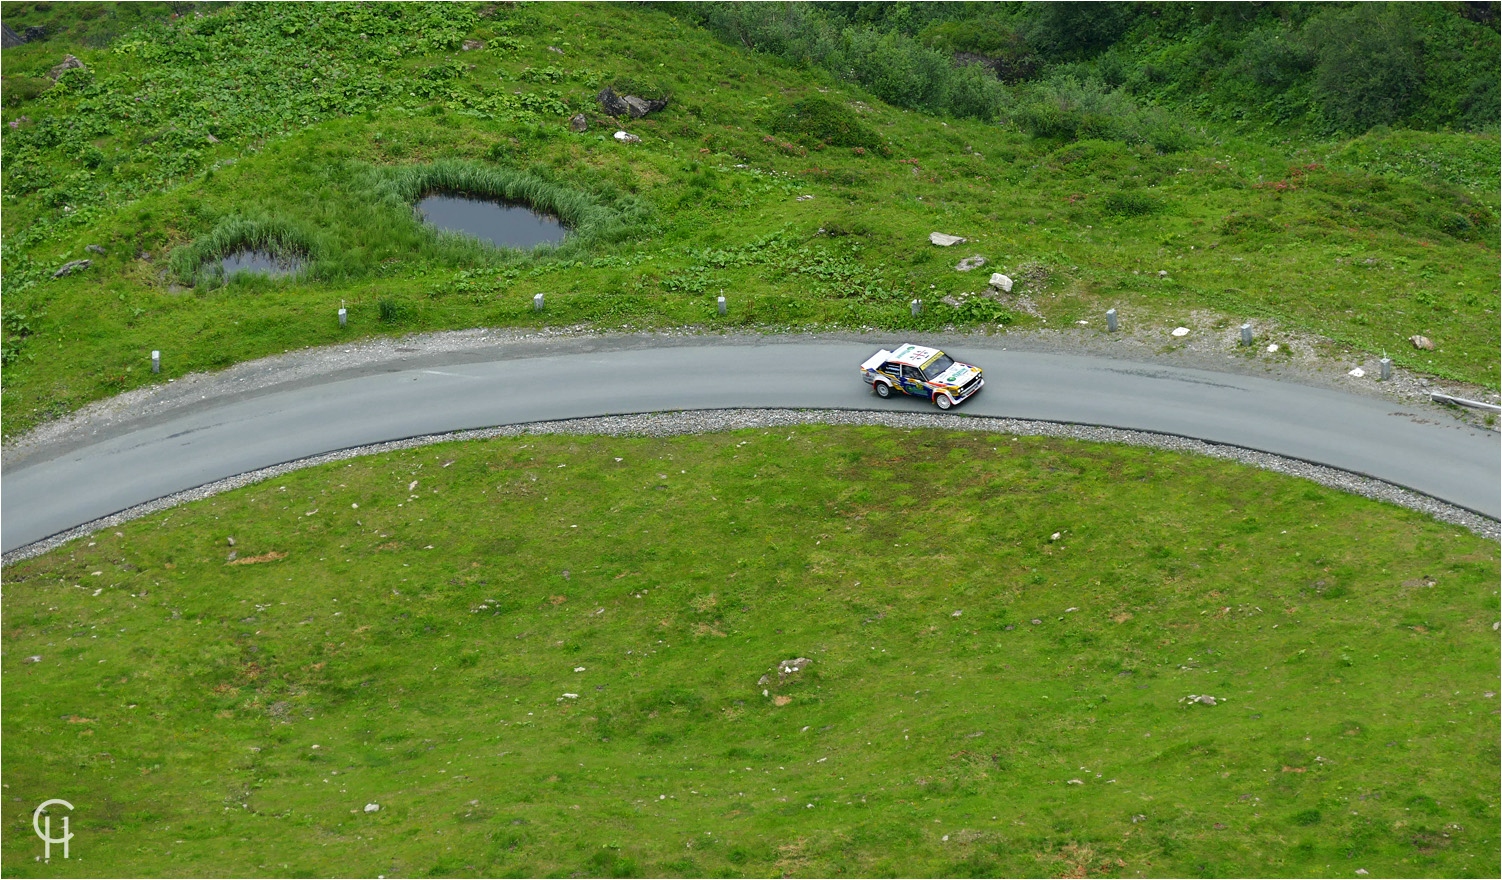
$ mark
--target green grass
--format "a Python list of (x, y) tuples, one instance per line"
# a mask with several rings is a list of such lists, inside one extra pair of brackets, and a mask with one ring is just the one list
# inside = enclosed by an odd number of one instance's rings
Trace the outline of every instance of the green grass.
[[(6, 787), (0, 810), (7, 875), (972, 876), (1354, 876), (1494, 876), (1498, 875), (1497, 546), (1416, 514), (1269, 473), (1161, 451), (960, 432), (804, 427), (669, 439), (532, 436), (430, 447), (311, 469), (149, 517), (7, 568), (4, 616)], [(39, 864), (30, 810), (50, 796), (72, 801), (73, 860)], [(800, 656), (813, 662), (782, 680), (773, 667)], [(1217, 706), (1183, 703), (1189, 694), (1214, 694)]]
[[(3, 112), (4, 128), (4, 432), (8, 437), (109, 394), (285, 350), (422, 330), (589, 322), (602, 327), (714, 324), (742, 327), (1041, 327), (1043, 320), (989, 303), (951, 309), (940, 300), (981, 291), (991, 270), (1013, 274), (1055, 328), (1115, 307), (1132, 326), (1176, 326), (1194, 309), (1326, 336), (1339, 348), (1389, 353), (1400, 367), (1497, 387), (1497, 135), (1374, 130), (1354, 140), (1280, 139), (1278, 130), (1243, 132), (1180, 113), (1172, 119), (1195, 134), (1178, 153), (1118, 140), (1053, 141), (1004, 125), (897, 110), (851, 84), (732, 48), (659, 10), (613, 5), (237, 5), (166, 21), (133, 9), (133, 32), (96, 7), (80, 30), (7, 51), (7, 77), (40, 78), (66, 49), (90, 65), (37, 95), (22, 87)], [(531, 198), (577, 225), (573, 242), (524, 256), (433, 233), (418, 223), (406, 202), (429, 185)], [(239, 278), (182, 289), (201, 263), (237, 245), (265, 241), (312, 257), (306, 272), (289, 279)], [(593, 95), (608, 82), (672, 94), (666, 111), (623, 124), (601, 117)], [(932, 230), (971, 236), (971, 243), (945, 251), (926, 244)], [(94, 265), (63, 279), (49, 277), (65, 261), (88, 257)], [(977, 252), (989, 260), (983, 270), (954, 272), (955, 262)], [(565, 121), (578, 111), (591, 118), (590, 132), (570, 134)], [(380, 320), (379, 302), (401, 303), (401, 320)], [(5, 14), (25, 26), (32, 6), (14, 3)], [(617, 126), (642, 136), (637, 146), (612, 141)], [(163, 351), (162, 375), (145, 370), (150, 350)], [(1406, 340), (1420, 333), (1438, 348), (1417, 352)], [(723, 288), (731, 311), (718, 319), (713, 302)], [(906, 305), (917, 296), (929, 307), (915, 322)], [(333, 316), (345, 301), (350, 325), (341, 332)], [(549, 304), (540, 316), (529, 307), (536, 292)]]

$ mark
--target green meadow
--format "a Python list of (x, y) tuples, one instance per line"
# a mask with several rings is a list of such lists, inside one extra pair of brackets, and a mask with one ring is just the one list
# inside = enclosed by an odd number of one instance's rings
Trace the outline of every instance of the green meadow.
[[(1498, 562), (1495, 543), (1418, 515), (1279, 475), (1162, 451), (967, 432), (801, 426), (669, 439), (533, 436), (435, 446), (309, 469), (158, 514), (7, 567), (3, 644), (6, 751), (3, 852), (7, 876), (1356, 876), (1495, 876), (1498, 872)], [(41, 864), (30, 811), (49, 796), (72, 802), (72, 858)]]
[[(859, 5), (892, 20), (824, 21), (815, 7), (574, 4), (3, 4), (7, 23), (50, 27), (48, 38), (6, 50), (3, 120), (4, 430), (7, 437), (120, 391), (295, 348), (419, 331), (488, 326), (968, 329), (984, 332), (1069, 326), (1115, 307), (1130, 327), (1165, 329), (1202, 319), (1319, 336), (1331, 353), (1388, 353), (1401, 368), (1497, 387), (1498, 127), (1440, 99), (1496, 65), (1496, 32), (1445, 7), (1421, 4), (1426, 79), (1386, 116), (1319, 100), (1328, 78), (1348, 71), (1329, 36), (1342, 27), (1376, 35), (1362, 7), (1286, 5), (1247, 23), (1193, 3), (1172, 14), (1122, 19), (1112, 48), (1063, 45), (1051, 4)], [(522, 253), (423, 226), (409, 205), (429, 191), (525, 201), (570, 223), (576, 232), (564, 245)], [(217, 272), (220, 257), (257, 248), (301, 260), (299, 274), (277, 279)], [(669, 100), (667, 108), (636, 121), (606, 118), (594, 97), (602, 87)], [(1035, 79), (1002, 81), (975, 66), (951, 69), (940, 48), (1005, 54)], [(1014, 297), (982, 297), (993, 270), (1016, 279)], [(935, 230), (970, 239), (947, 250), (927, 243)], [(67, 52), (86, 66), (48, 76)], [(163, 374), (149, 374), (149, 351), (163, 351)], [(90, 266), (54, 279), (60, 266), (85, 258)], [(956, 272), (960, 259), (979, 255), (984, 267)], [(568, 118), (583, 113), (589, 130), (570, 132)], [(1411, 335), (1433, 339), (1434, 351), (1413, 348)], [(642, 142), (615, 142), (619, 128)]]

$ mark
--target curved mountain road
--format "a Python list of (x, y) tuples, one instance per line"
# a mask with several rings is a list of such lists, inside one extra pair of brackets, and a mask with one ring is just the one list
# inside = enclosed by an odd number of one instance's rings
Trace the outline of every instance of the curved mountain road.
[[(873, 350), (870, 344), (838, 341), (734, 343), (698, 340), (686, 345), (543, 355), (528, 351), (387, 366), (383, 371), (281, 387), (179, 408), (160, 418), (27, 457), (4, 470), (0, 511), (0, 548), (6, 553), (101, 517), (180, 491), (257, 469), (355, 446), (450, 431), (569, 418), (675, 410), (735, 408), (787, 408), (934, 411), (932, 404), (911, 398), (877, 399), (859, 379), (857, 367)], [(1498, 433), (1466, 425), (1435, 411), (1337, 391), (1240, 375), (1082, 355), (1012, 351), (971, 344), (950, 352), (985, 368), (988, 386), (953, 413), (1077, 423), (1176, 434), (1310, 461), (1384, 480), (1496, 519), (1502, 518), (1502, 470)]]

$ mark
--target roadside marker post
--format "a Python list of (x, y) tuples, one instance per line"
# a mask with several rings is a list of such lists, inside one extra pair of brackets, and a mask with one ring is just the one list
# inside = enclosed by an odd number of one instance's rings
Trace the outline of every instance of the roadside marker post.
[(1380, 361), (1380, 369), (1379, 376), (1382, 381), (1387, 381), (1392, 379), (1392, 363), (1390, 358), (1384, 356)]
[(1118, 329), (1118, 318), (1116, 308), (1111, 308), (1106, 313), (1107, 332), (1116, 332)]
[(153, 350), (151, 353), (151, 370), (154, 375), (160, 373), (160, 350)]
[(910, 304), (911, 316), (918, 316), (922, 310), (922, 301), (919, 299), (913, 299)]
[(544, 296), (541, 292), (533, 296), (533, 303), (534, 311), (542, 311), (544, 307)]
[(726, 298), (721, 294), (717, 299), (717, 310), (719, 315), (723, 316), (727, 314), (727, 309)]
[(1240, 345), (1249, 346), (1253, 344), (1253, 335), (1251, 323), (1243, 323), (1240, 327)]

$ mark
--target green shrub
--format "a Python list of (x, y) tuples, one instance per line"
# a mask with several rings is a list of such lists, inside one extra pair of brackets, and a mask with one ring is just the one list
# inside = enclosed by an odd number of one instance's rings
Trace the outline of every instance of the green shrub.
[(37, 97), (53, 85), (47, 78), (20, 76), (5, 76), (3, 80), (3, 88), (0, 88), (0, 95), (3, 95), (3, 106), (9, 108), (18, 106)]
[(1420, 37), (1409, 14), (1401, 7), (1375, 3), (1328, 11), (1310, 22), (1308, 32), (1318, 55), (1313, 89), (1321, 114), (1334, 129), (1359, 133), (1379, 124), (1392, 124), (1412, 113), (1423, 78), (1423, 51)]
[(815, 147), (821, 144), (840, 147), (861, 147), (874, 150), (882, 148), (883, 144), (877, 133), (863, 122), (855, 112), (841, 103), (818, 96), (808, 96), (792, 103), (782, 110), (771, 115), (766, 123), (772, 132), (789, 137), (809, 147)]
[(390, 324), (399, 323), (407, 317), (408, 311), (405, 305), (395, 300), (387, 298), (382, 298), (377, 302), (379, 320), (383, 323)]
[(1111, 215), (1123, 217), (1141, 216), (1155, 213), (1163, 209), (1161, 200), (1144, 192), (1129, 190), (1123, 190), (1108, 193), (1101, 199), (1101, 206), (1104, 213)]

